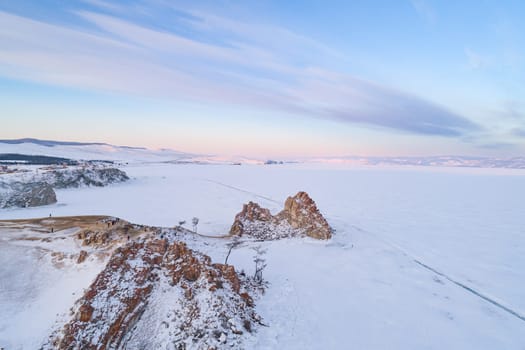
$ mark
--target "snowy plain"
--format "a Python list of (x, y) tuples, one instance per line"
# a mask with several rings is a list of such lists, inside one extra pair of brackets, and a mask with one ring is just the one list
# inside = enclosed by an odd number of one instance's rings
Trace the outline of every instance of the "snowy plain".
[[(136, 223), (172, 227), (179, 221), (199, 217), (198, 233), (218, 237), (227, 233), (235, 215), (248, 200), (255, 201), (275, 212), (281, 210), (286, 197), (302, 190), (309, 193), (336, 232), (331, 241), (323, 242), (307, 239), (292, 239), (261, 243), (267, 248), (265, 277), (270, 283), (268, 290), (257, 302), (257, 310), (270, 327), (262, 327), (246, 347), (260, 349), (316, 349), (339, 348), (374, 349), (525, 349), (525, 302), (525, 172), (516, 170), (362, 167), (308, 164), (257, 166), (146, 164), (135, 163), (123, 168), (133, 180), (109, 187), (57, 190), (58, 204), (37, 208), (0, 210), (0, 219), (97, 214), (114, 215)], [(226, 254), (225, 238), (188, 239), (189, 245), (222, 262)], [(8, 304), (7, 283), (2, 283), (0, 294), (6, 296), (0, 304), (0, 339), (9, 337), (11, 319), (18, 317)], [(252, 270), (253, 242), (233, 251), (229, 261), (238, 269)], [(0, 244), (1, 261), (10, 261), (15, 254), (11, 246)], [(14, 265), (0, 265), (0, 275), (5, 276)], [(32, 307), (30, 296), (22, 300)]]

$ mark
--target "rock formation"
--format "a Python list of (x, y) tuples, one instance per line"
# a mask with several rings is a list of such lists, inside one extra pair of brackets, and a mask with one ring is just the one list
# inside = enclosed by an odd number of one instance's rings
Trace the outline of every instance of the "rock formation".
[(77, 264), (83, 263), (86, 259), (88, 255), (87, 251), (83, 250), (81, 250), (77, 259)]
[(332, 230), (328, 223), (319, 211), (315, 203), (306, 192), (299, 192), (295, 196), (287, 198), (284, 208), (281, 212), (274, 216), (272, 216), (269, 210), (261, 207), (256, 203), (252, 202), (243, 205), (242, 211), (236, 215), (234, 222), (230, 230), (230, 235), (246, 235), (261, 239), (274, 239), (304, 235), (318, 239), (327, 239), (331, 238)]
[(41, 180), (48, 183), (55, 188), (75, 188), (85, 186), (91, 186), (102, 187), (110, 184), (122, 182), (129, 180), (129, 178), (125, 172), (116, 168), (81, 167), (83, 168), (65, 169), (57, 169), (46, 172), (40, 176)]
[(57, 202), (56, 194), (52, 187), (48, 184), (44, 182), (33, 182), (29, 183), (13, 182), (9, 184), (5, 183), (0, 184), (0, 208), (19, 207), (33, 207), (52, 204)]
[(170, 348), (174, 344), (179, 348), (213, 349), (227, 343), (229, 348), (241, 348), (241, 334), (251, 331), (252, 324), (260, 321), (253, 308), (253, 302), (232, 265), (212, 264), (209, 257), (188, 249), (184, 243), (174, 241), (170, 243), (167, 239), (150, 239), (128, 243), (115, 251), (104, 270), (100, 273), (73, 309), (74, 315), (61, 331), (56, 332), (44, 349), (137, 349)]
[(55, 169), (36, 173), (31, 176), (24, 177), (22, 181), (10, 181), (6, 178), (7, 181), (0, 181), (0, 209), (11, 207), (33, 207), (57, 203), (56, 195), (54, 189), (71, 188), (86, 186), (95, 186), (100, 187), (129, 180), (125, 172), (115, 168), (83, 167), (71, 169), (70, 168), (60, 169)]
[(331, 238), (332, 230), (328, 223), (319, 211), (315, 203), (306, 192), (300, 192), (292, 197), (288, 197), (285, 203), (284, 210), (277, 215), (278, 218), (287, 220), (288, 222), (293, 228), (305, 230), (305, 235), (318, 239), (327, 239)]
[(268, 209), (260, 207), (260, 205), (256, 203), (250, 201), (248, 204), (244, 204), (241, 212), (236, 215), (234, 222), (230, 230), (230, 234), (235, 235), (241, 235), (252, 226), (254, 226), (250, 224), (257, 222), (269, 222), (273, 220), (273, 217)]

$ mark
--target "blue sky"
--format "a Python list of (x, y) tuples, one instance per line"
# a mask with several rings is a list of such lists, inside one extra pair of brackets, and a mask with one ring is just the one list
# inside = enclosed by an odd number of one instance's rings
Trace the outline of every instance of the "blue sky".
[(454, 154), (510, 156), (523, 154), (525, 143), (525, 7), (524, 1), (331, 1), (184, 2), (151, 0), (112, 2), (100, 0), (68, 1), (0, 1), (0, 138), (33, 137), (64, 140), (97, 141), (140, 146), (173, 148), (192, 152), (263, 156), (432, 155)]

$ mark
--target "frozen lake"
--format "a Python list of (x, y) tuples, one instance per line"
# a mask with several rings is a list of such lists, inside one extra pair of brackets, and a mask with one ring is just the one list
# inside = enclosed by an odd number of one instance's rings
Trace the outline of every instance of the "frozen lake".
[[(255, 201), (275, 212), (281, 209), (287, 196), (303, 190), (308, 192), (336, 231), (335, 237), (327, 244), (303, 240), (290, 240), (267, 243), (269, 264), (267, 277), (272, 284), (267, 296), (260, 301), (260, 310), (267, 321), (276, 326), (262, 330), (255, 348), (273, 348), (279, 344), (288, 348), (313, 348), (338, 346), (344, 341), (359, 348), (487, 348), (523, 349), (525, 342), (525, 320), (519, 318), (525, 312), (525, 172), (508, 170), (356, 167), (301, 165), (254, 166), (190, 165), (151, 164), (130, 166), (123, 169), (132, 177), (132, 181), (111, 187), (57, 190), (57, 205), (38, 208), (0, 211), (0, 219), (48, 216), (102, 214), (118, 216), (137, 223), (174, 227), (178, 221), (199, 217), (199, 234), (222, 235), (227, 233), (235, 215), (248, 200)], [(247, 251), (240, 250), (231, 262), (249, 268), (250, 258)], [(220, 259), (222, 249), (206, 252)], [(476, 292), (465, 290), (459, 283)]]

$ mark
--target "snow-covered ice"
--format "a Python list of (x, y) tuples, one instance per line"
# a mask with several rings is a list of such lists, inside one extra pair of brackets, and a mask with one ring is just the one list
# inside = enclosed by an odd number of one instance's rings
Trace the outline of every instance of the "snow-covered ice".
[[(302, 190), (309, 193), (336, 232), (332, 240), (325, 242), (302, 238), (265, 242), (267, 266), (263, 276), (271, 283), (269, 289), (257, 302), (257, 310), (269, 327), (261, 327), (247, 348), (268, 349), (279, 348), (300, 349), (354, 348), (359, 349), (524, 349), (525, 331), (525, 301), (525, 172), (516, 170), (362, 167), (305, 164), (266, 166), (135, 164), (123, 168), (133, 180), (109, 187), (57, 190), (58, 204), (46, 207), (0, 210), (0, 219), (71, 215), (104, 214), (118, 216), (135, 223), (172, 227), (179, 221), (199, 217), (198, 233), (214, 236), (226, 234), (242, 204), (251, 200), (271, 209), (274, 214), (281, 209), (285, 198)], [(13, 320), (26, 317), (20, 305), (33, 301), (31, 294), (6, 294), (8, 286), (3, 277), (0, 295), (0, 339), (16, 339)], [(0, 246), (0, 276), (9, 276), (20, 269), (21, 292), (34, 270), (28, 252)], [(222, 263), (226, 254), (225, 239), (208, 238), (201, 240), (187, 240), (189, 244)], [(229, 261), (239, 270), (252, 271), (253, 242), (232, 251)], [(451, 281), (467, 286), (470, 291)], [(495, 303), (474, 294), (478, 293)]]

